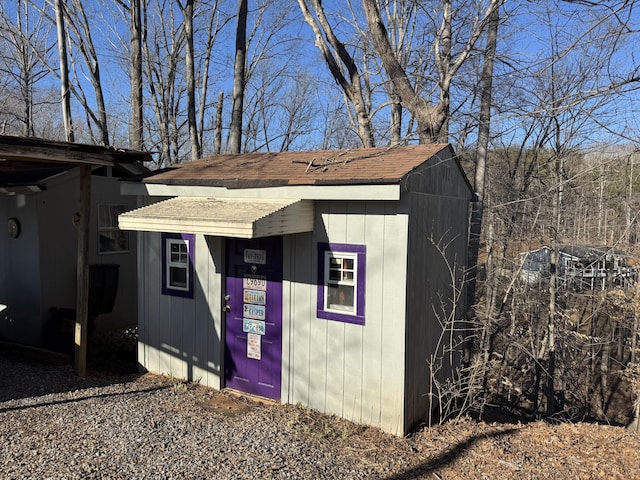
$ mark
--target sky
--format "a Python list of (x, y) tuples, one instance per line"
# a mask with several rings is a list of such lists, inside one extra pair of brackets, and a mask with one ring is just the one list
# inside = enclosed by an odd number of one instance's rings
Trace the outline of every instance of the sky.
[[(590, 17), (602, 20), (608, 14), (605, 9), (585, 11), (567, 2), (507, 2), (499, 49), (501, 58), (496, 67), (496, 97), (498, 103), (493, 119), (506, 140), (522, 138), (524, 125), (517, 113), (529, 103), (532, 110), (545, 103), (545, 77), (551, 71), (538, 61), (555, 48), (559, 59), (554, 75), (566, 78), (565, 84), (575, 81), (573, 74), (577, 71), (592, 69), (592, 83), (582, 85), (585, 90), (600, 88), (607, 83), (603, 73), (618, 75), (615, 80), (637, 62), (634, 46), (640, 22), (635, 11), (631, 17), (628, 39), (604, 50), (598, 42), (607, 37), (604, 29), (593, 38), (588, 48), (568, 54), (563, 53), (567, 45), (585, 37)], [(255, 92), (250, 100), (271, 104), (271, 112), (282, 111), (302, 90), (295, 90), (290, 81), (295, 77), (306, 76), (314, 85), (311, 91), (306, 91), (315, 104), (314, 136), (322, 135), (329, 109), (342, 103), (341, 94), (313, 42), (311, 30), (303, 21), (296, 2), (280, 0), (281, 9), (268, 10), (269, 19), (263, 19), (262, 25), (271, 25), (280, 14), (286, 19), (282, 30), (258, 29), (253, 38), (253, 45), (273, 34), (272, 47), (264, 56), (270, 59), (252, 72)], [(114, 13), (115, 2), (100, 0), (83, 0), (91, 25), (91, 34), (98, 49), (102, 78), (110, 111), (126, 117), (128, 110), (128, 69), (126, 65), (126, 42), (128, 34), (125, 22)], [(608, 103), (598, 114), (604, 121), (592, 126), (585, 135), (594, 141), (609, 138), (609, 130), (638, 138), (637, 105), (637, 91), (618, 95), (618, 101)], [(235, 22), (231, 19), (221, 31), (214, 50), (209, 78), (211, 103), (215, 102), (220, 91), (225, 92), (228, 108), (232, 81), (232, 61)], [(350, 42), (348, 16), (344, 1), (326, 0), (322, 3), (332, 15), (330, 19), (346, 43)], [(162, 14), (164, 28), (179, 27), (181, 15), (174, 9), (173, 17), (166, 11)], [(612, 58), (615, 68), (609, 72), (593, 69), (602, 56)], [(227, 13), (232, 14), (236, 7), (236, 1), (223, 2)], [(10, 13), (16, 2), (1, 0), (4, 8)], [(257, 98), (261, 88), (269, 89), (270, 98)], [(375, 115), (382, 120), (386, 110), (382, 106)], [(272, 124), (279, 117), (275, 112), (267, 115)], [(526, 91), (526, 98), (520, 103), (513, 100)], [(87, 95), (91, 95), (90, 84), (83, 79)], [(249, 22), (250, 30), (257, 18), (255, 12)], [(561, 11), (550, 9), (549, 5), (556, 5)], [(430, 46), (425, 36), (423, 48)], [(454, 102), (467, 101), (463, 98), (454, 98)], [(426, 78), (426, 84), (433, 84), (433, 79)], [(422, 16), (421, 21), (428, 22), (428, 16)], [(55, 77), (47, 80), (55, 86)], [(372, 76), (373, 83), (380, 78)]]

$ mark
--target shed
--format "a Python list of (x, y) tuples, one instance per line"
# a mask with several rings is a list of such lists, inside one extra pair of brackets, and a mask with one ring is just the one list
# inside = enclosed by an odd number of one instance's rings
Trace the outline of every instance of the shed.
[[(619, 286), (627, 288), (637, 279), (637, 269), (633, 263), (631, 256), (623, 251), (604, 245), (558, 245), (559, 287), (575, 289), (604, 289)], [(524, 282), (531, 284), (539, 284), (549, 279), (551, 268), (551, 257), (552, 249), (548, 246), (543, 246), (538, 249), (520, 253), (522, 261), (521, 278)]]
[[(137, 325), (136, 245), (134, 236), (117, 231), (117, 214), (135, 207), (135, 199), (120, 196), (119, 179), (148, 173), (142, 162), (151, 160), (150, 154), (101, 146), (61, 142), (28, 137), (0, 136), (0, 216), (6, 225), (4, 234), (0, 236), (0, 303), (6, 306), (0, 314), (0, 339), (29, 345), (64, 350), (73, 348), (77, 314), (84, 318), (101, 315), (101, 322), (114, 328)], [(86, 296), (86, 304), (78, 306), (79, 290)], [(83, 288), (86, 274), (87, 288)]]
[(440, 322), (455, 315), (466, 254), (470, 186), (450, 146), (442, 144), (350, 150), (220, 155), (187, 163), (152, 174), (139, 183), (124, 182), (121, 193), (138, 196), (140, 208), (119, 216), (120, 229), (139, 231), (139, 362), (145, 370), (196, 381), (216, 389), (229, 388), (291, 404), (300, 404), (401, 435), (426, 417), (429, 403), (428, 357), (437, 353), (442, 331)]

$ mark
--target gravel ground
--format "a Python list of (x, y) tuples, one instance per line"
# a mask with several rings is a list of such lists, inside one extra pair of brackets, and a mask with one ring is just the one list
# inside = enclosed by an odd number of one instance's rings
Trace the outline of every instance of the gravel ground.
[(620, 427), (582, 423), (571, 424), (480, 422), (465, 418), (428, 429), (420, 429), (404, 439), (377, 430), (297, 406), (264, 403), (155, 375), (109, 374), (92, 371), (85, 379), (74, 376), (71, 366), (26, 362), (5, 352), (0, 344), (0, 479), (370, 479), (393, 480), (434, 479), (640, 479), (640, 436)]
[(380, 433), (377, 429), (369, 429), (298, 407), (264, 403), (155, 375), (114, 376), (95, 372), (83, 379), (74, 375), (71, 366), (26, 363), (0, 356), (0, 478), (7, 479), (242, 479), (246, 478), (355, 479), (379, 477), (383, 472), (380, 465), (373, 465), (358, 456), (358, 449), (349, 447), (348, 437), (356, 430)]

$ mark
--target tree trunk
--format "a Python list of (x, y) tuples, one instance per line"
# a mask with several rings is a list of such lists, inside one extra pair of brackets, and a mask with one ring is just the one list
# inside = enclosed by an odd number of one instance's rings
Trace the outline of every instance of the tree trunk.
[(633, 154), (630, 154), (628, 158), (627, 173), (627, 191), (625, 207), (625, 229), (624, 238), (627, 244), (631, 245), (635, 243), (635, 236), (632, 230), (632, 208), (633, 186), (633, 171), (634, 165), (633, 158)]
[(143, 102), (142, 79), (142, 30), (141, 7), (141, 0), (131, 0), (130, 9), (130, 37), (131, 59), (131, 90), (130, 94), (131, 108), (131, 145), (134, 150), (143, 150)]
[(498, 33), (499, 17), (499, 10), (495, 9), (492, 13), (488, 26), (487, 39), (481, 83), (482, 81), (480, 116), (478, 135), (478, 143), (476, 153), (474, 185), (474, 195), (471, 206), (470, 228), (467, 265), (469, 273), (467, 287), (467, 308), (472, 308), (475, 302), (475, 298), (477, 278), (477, 266), (484, 207), (484, 198), (486, 171), (486, 163), (490, 133), (492, 98), (492, 83)]
[(439, 101), (435, 105), (430, 103), (429, 98), (422, 98), (414, 88), (404, 68), (397, 58), (388, 36), (386, 28), (382, 21), (378, 0), (362, 0), (366, 21), (376, 50), (381, 60), (387, 75), (393, 83), (395, 90), (402, 100), (403, 107), (413, 114), (417, 122), (420, 143), (448, 142), (448, 131), (450, 92), (451, 82), (463, 64), (468, 60), (490, 17), (505, 0), (491, 0), (485, 13), (485, 17), (471, 29), (467, 42), (455, 58), (452, 57), (451, 37), (454, 12), (451, 6), (451, 0), (444, 0), (442, 14), (442, 26), (434, 43), (438, 81)]
[(238, 0), (238, 19), (236, 31), (236, 47), (234, 71), (233, 98), (230, 139), (230, 153), (240, 153), (241, 149), (242, 122), (245, 82), (246, 51), (246, 34), (247, 12), (248, 8), (247, 4), (247, 0)]
[[(77, 50), (82, 54), (88, 73), (87, 78), (91, 84), (96, 105), (94, 109), (90, 106), (86, 96), (83, 92), (83, 86), (77, 77), (72, 91), (75, 96), (84, 108), (87, 119), (87, 125), (91, 131), (93, 124), (99, 130), (97, 142), (103, 145), (110, 145), (109, 130), (106, 107), (102, 85), (99, 58), (92, 37), (92, 26), (85, 12), (82, 0), (72, 0), (66, 4), (65, 16), (68, 21), (68, 27), (75, 33), (70, 38)], [(71, 3), (72, 9), (68, 8)]]
[[(198, 134), (198, 130), (196, 114), (196, 96), (194, 56), (194, 44), (193, 21), (194, 0), (185, 0), (184, 7), (180, 1), (179, 3), (183, 16), (183, 22), (185, 34), (185, 56), (186, 78), (187, 102), (187, 115), (189, 134), (191, 149), (191, 159), (195, 160), (201, 157), (201, 147)], [(246, 0), (245, 2), (245, 25), (246, 23)], [(235, 89), (235, 80), (234, 82), (234, 91)]]
[(364, 148), (374, 147), (375, 143), (370, 116), (370, 108), (365, 100), (365, 97), (361, 83), (361, 75), (353, 58), (349, 53), (342, 42), (338, 40), (326, 16), (320, 0), (310, 0), (316, 15), (315, 19), (310, 12), (304, 0), (297, 0), (306, 22), (314, 32), (315, 38), (315, 44), (320, 51), (335, 81), (341, 88), (344, 94), (353, 107), (356, 115), (355, 126), (359, 137)]
[(435, 143), (443, 138), (441, 130), (444, 123), (443, 118), (445, 116), (438, 106), (431, 105), (417, 94), (410, 82), (405, 70), (397, 59), (393, 48), (389, 40), (387, 32), (382, 20), (377, 0), (362, 0), (366, 19), (374, 44), (386, 71), (387, 75), (393, 83), (395, 92), (400, 96), (403, 106), (413, 114), (417, 120), (419, 133), (421, 143)]
[(393, 146), (401, 144), (402, 139), (402, 107), (400, 97), (394, 91), (391, 95), (391, 140), (390, 144)]
[(64, 14), (64, 4), (63, 0), (56, 0), (55, 7), (56, 24), (57, 30), (58, 48), (60, 68), (60, 76), (61, 98), (64, 128), (66, 141), (73, 142), (74, 138), (73, 126), (71, 112), (68, 63), (67, 52), (67, 44)]
[(214, 153), (219, 154), (221, 153), (222, 137), (222, 117), (223, 111), (224, 93), (220, 92), (217, 105), (216, 112), (215, 130)]
[[(33, 135), (33, 87), (34, 79), (31, 71), (29, 58), (32, 47), (26, 41), (18, 41), (12, 40), (12, 45), (17, 57), (16, 62), (20, 70), (20, 82), (21, 100), (23, 107), (22, 118), (23, 116), (23, 122), (22, 135), (28, 137)], [(22, 0), (18, 0), (16, 7), (16, 19), (17, 35), (11, 35), (12, 39), (20, 38), (21, 39), (29, 35), (28, 29), (29, 23), (29, 10), (27, 6), (24, 6)], [(24, 19), (25, 26), (23, 24), (23, 15)]]

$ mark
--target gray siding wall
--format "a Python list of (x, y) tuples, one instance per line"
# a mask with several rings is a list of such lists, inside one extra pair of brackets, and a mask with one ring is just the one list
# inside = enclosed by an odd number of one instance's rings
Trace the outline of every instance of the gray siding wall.
[[(405, 302), (404, 289), (406, 274), (407, 216), (398, 213), (396, 202), (318, 202), (316, 206), (316, 225), (313, 233), (290, 236), (285, 239), (285, 291), (283, 316), (289, 320), (284, 323), (282, 399), (294, 404), (300, 403), (325, 413), (335, 414), (354, 421), (378, 426), (387, 432), (403, 434), (404, 380), (404, 349), (405, 335), (404, 322)], [(317, 242), (366, 244), (365, 326), (316, 318), (317, 282)]]
[[(47, 182), (47, 189), (39, 193), (0, 197), (0, 211), (2, 218), (17, 217), (21, 224), (21, 235), (16, 239), (11, 239), (5, 234), (0, 237), (0, 303), (7, 303), (10, 308), (0, 314), (0, 338), (35, 345), (47, 345), (46, 327), (51, 318), (50, 307), (76, 308), (77, 229), (72, 222), (72, 215), (79, 210), (79, 173), (75, 168)], [(120, 265), (119, 287), (113, 314), (99, 316), (98, 325), (112, 328), (137, 325), (137, 287), (135, 234), (129, 252), (125, 254), (98, 255), (98, 224), (97, 207), (98, 203), (123, 204), (135, 205), (135, 199), (119, 196), (119, 180), (108, 177), (92, 176), (92, 205), (90, 225), (89, 254), (89, 264), (115, 263)], [(69, 331), (69, 341), (71, 346), (73, 338)]]
[(222, 352), (221, 347), (222, 278), (223, 238), (195, 235), (194, 268), (194, 299), (162, 295), (161, 248), (161, 233), (139, 233), (138, 243), (140, 288), (139, 295), (139, 336), (138, 362), (151, 372), (191, 380), (216, 389), (221, 389)]
[(454, 314), (458, 320), (463, 313), (464, 305), (458, 305), (458, 311), (453, 310), (453, 300), (461, 295), (463, 270), (466, 263), (467, 247), (468, 209), (470, 193), (466, 183), (454, 161), (441, 158), (441, 162), (430, 162), (429, 175), (423, 175), (419, 171), (412, 179), (412, 187), (416, 190), (406, 195), (410, 213), (408, 249), (410, 253), (407, 259), (408, 271), (407, 284), (406, 383), (405, 430), (411, 428), (415, 423), (427, 418), (429, 410), (430, 375), (428, 362), (432, 355), (442, 359), (442, 368), (436, 376), (441, 380), (450, 373), (449, 353), (445, 352), (453, 338), (450, 331), (444, 333), (440, 323), (451, 319)]
[(423, 165), (407, 175), (403, 186), (406, 191), (427, 193), (438, 196), (453, 198), (463, 198), (470, 199), (471, 192), (463, 172), (455, 159), (451, 155), (454, 153), (449, 148), (440, 152)]
[[(38, 243), (38, 207), (36, 195), (17, 195), (0, 198), (1, 208), (4, 229), (0, 243), (0, 285), (0, 303), (7, 304), (8, 308), (0, 314), (0, 338), (7, 340), (35, 345), (39, 343), (41, 334), (40, 313), (41, 300), (40, 291), (40, 271)], [(6, 232), (6, 220), (10, 217), (17, 217), (21, 225), (21, 233), (17, 239), (9, 238)]]
[(40, 314), (44, 323), (49, 319), (49, 308), (58, 307), (76, 309), (77, 255), (77, 239), (78, 231), (72, 222), (72, 215), (79, 210), (79, 177), (77, 169), (73, 169), (48, 182), (46, 190), (36, 195), (39, 213), (38, 217), (39, 231), (38, 247), (41, 267), (41, 278), (42, 306)]
[(117, 294), (112, 314), (104, 314), (99, 316), (96, 323), (97, 332), (104, 330), (134, 327), (138, 325), (137, 310), (137, 235), (133, 232), (129, 232), (129, 252), (99, 254), (98, 219), (99, 204), (124, 205), (129, 209), (136, 208), (136, 198), (119, 194), (119, 181), (109, 177), (93, 176), (92, 181), (91, 227), (89, 240), (90, 244), (89, 250), (90, 254), (89, 260), (90, 264), (119, 264), (119, 277)]
[[(76, 308), (77, 247), (77, 227), (72, 224), (72, 215), (79, 210), (79, 177), (78, 170), (74, 169), (49, 182), (47, 190), (38, 194), (39, 243), (41, 267), (41, 290), (42, 294), (41, 317), (44, 324), (50, 319), (50, 307)], [(89, 227), (88, 260), (90, 265), (103, 264), (119, 264), (118, 288), (112, 313), (99, 315), (96, 322), (97, 331), (137, 326), (137, 286), (136, 235), (130, 234), (129, 252), (121, 253), (99, 254), (98, 241), (98, 206), (102, 204), (127, 205), (134, 209), (136, 202), (135, 198), (119, 195), (119, 180), (110, 177), (93, 175), (91, 179), (91, 206)]]

